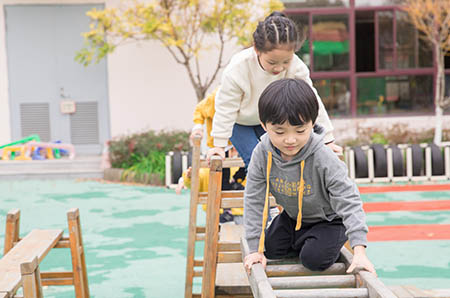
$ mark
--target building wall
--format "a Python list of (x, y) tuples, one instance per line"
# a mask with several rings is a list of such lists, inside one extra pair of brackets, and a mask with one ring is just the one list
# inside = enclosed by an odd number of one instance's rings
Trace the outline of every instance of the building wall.
[[(115, 137), (125, 134), (151, 129), (157, 130), (190, 129), (192, 125), (192, 115), (197, 99), (184, 67), (176, 63), (165, 48), (155, 42), (143, 42), (139, 44), (131, 44), (120, 47), (112, 55), (108, 56), (108, 83), (111, 137)], [(0, 145), (11, 141), (10, 111), (9, 107), (6, 47), (5, 46), (5, 22), (3, 6), (7, 4), (69, 4), (92, 3), (104, 3), (103, 1), (47, 0), (0, 0)], [(394, 123), (401, 122), (419, 130), (428, 128), (434, 124), (433, 116), (395, 117), (344, 119), (332, 119), (335, 128), (335, 135), (338, 142), (342, 140), (356, 136), (356, 127), (361, 126), (383, 126), (388, 127)], [(206, 74), (215, 63), (214, 51), (202, 57), (202, 75)], [(450, 116), (445, 116), (443, 125), (450, 129)], [(116, 5), (118, 1), (109, 0), (105, 3), (107, 7)], [(238, 49), (234, 48), (227, 52), (226, 58), (229, 58), (231, 53)], [(217, 79), (213, 87), (219, 83)]]
[[(149, 41), (119, 47), (114, 53), (108, 56), (107, 66), (108, 70), (108, 83), (111, 137), (115, 137), (129, 133), (138, 132), (148, 129), (160, 130), (164, 129), (168, 130), (177, 129), (189, 130), (192, 125), (192, 116), (197, 100), (195, 93), (184, 67), (176, 63), (167, 50), (157, 42)], [(103, 1), (47, 0), (0, 0), (0, 75), (0, 117), (0, 145), (11, 141), (11, 130), (9, 106), (7, 57), (5, 41), (5, 19), (3, 6), (9, 4), (70, 4), (93, 3), (104, 3)], [(201, 67), (202, 75), (208, 75), (216, 64), (215, 57), (216, 50), (201, 57)], [(117, 5), (118, 1), (108, 0), (105, 6), (110, 7)], [(230, 58), (232, 49), (225, 54), (225, 59)], [(210, 87), (210, 91), (217, 86), (218, 80)]]

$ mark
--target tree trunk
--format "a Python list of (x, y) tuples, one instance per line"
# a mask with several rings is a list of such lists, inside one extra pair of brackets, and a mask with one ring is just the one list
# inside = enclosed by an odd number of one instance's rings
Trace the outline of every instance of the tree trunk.
[(434, 142), (436, 145), (440, 145), (442, 141), (442, 132), (443, 110), (443, 105), (445, 88), (444, 65), (444, 56), (441, 49), (437, 43), (434, 47), (436, 60), (437, 69), (435, 85), (435, 127)]

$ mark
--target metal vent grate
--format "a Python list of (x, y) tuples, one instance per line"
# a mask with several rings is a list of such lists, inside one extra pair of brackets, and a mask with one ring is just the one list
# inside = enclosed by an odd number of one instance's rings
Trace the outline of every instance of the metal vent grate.
[(70, 119), (71, 131), (71, 140), (72, 144), (79, 145), (95, 144), (99, 144), (98, 112), (98, 102), (76, 102), (76, 112), (72, 114)]
[(50, 130), (49, 103), (21, 103), (20, 106), (20, 110), (21, 132), (23, 138), (32, 134), (37, 134), (42, 141), (50, 141), (51, 135)]

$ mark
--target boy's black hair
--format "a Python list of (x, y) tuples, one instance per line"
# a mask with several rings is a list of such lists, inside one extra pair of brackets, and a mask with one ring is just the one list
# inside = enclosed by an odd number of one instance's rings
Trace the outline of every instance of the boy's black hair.
[(317, 98), (313, 90), (304, 80), (298, 79), (280, 79), (269, 84), (261, 94), (258, 105), (260, 121), (266, 126), (266, 123), (277, 124), (282, 124), (287, 120), (291, 126), (300, 126), (310, 121), (314, 124), (318, 116), (319, 106)]
[(298, 51), (302, 45), (305, 39), (303, 30), (299, 30), (294, 22), (283, 13), (276, 11), (267, 16), (264, 21), (259, 22), (257, 27), (253, 35), (254, 45), (257, 50), (264, 53), (284, 45), (291, 47), (294, 51)]

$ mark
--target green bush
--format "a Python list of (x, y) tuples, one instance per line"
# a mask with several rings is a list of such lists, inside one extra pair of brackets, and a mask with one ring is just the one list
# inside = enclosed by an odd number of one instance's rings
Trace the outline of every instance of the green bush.
[(189, 132), (183, 131), (166, 131), (156, 132), (152, 130), (146, 132), (134, 134), (109, 141), (109, 155), (112, 167), (127, 169), (138, 174), (153, 173), (159, 174), (162, 180), (164, 178), (165, 168), (165, 156), (167, 152), (179, 150), (189, 151)]

